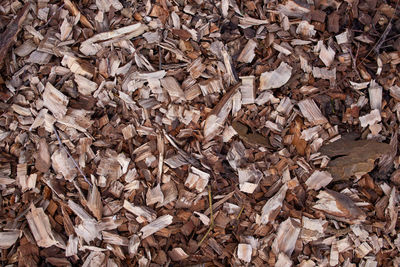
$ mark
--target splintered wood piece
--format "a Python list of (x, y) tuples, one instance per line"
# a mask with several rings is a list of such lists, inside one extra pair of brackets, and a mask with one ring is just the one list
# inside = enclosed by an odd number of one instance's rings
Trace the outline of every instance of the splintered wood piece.
[(289, 256), (291, 255), (295, 248), (297, 239), (300, 233), (301, 227), (300, 223), (297, 219), (289, 218), (281, 223), (280, 223), (276, 237), (272, 244), (272, 251), (277, 255), (282, 252)]
[(48, 108), (53, 114), (57, 119), (61, 119), (67, 112), (67, 107), (69, 100), (67, 96), (66, 96), (54, 87), (51, 83), (47, 82), (46, 85), (43, 95), (44, 106)]
[(80, 205), (75, 203), (74, 201), (70, 200), (69, 199), (68, 204), (69, 208), (83, 221), (95, 221), (95, 219), (86, 212)]
[(97, 90), (97, 84), (94, 82), (78, 74), (75, 74), (75, 79), (74, 79), (78, 86), (78, 92), (85, 96), (92, 95), (90, 94)]
[(382, 87), (374, 80), (373, 79), (370, 83), (368, 90), (371, 109), (372, 110), (376, 110), (374, 109), (381, 110), (382, 104)]
[(371, 126), (381, 121), (381, 114), (379, 110), (377, 109), (375, 109), (370, 112), (370, 113), (363, 116), (360, 116), (359, 118), (361, 126), (362, 127), (366, 127), (370, 125)]
[(285, 47), (278, 44), (274, 42), (273, 44), (272, 42), (272, 47), (279, 52), (287, 56), (291, 55), (292, 52), (288, 49)]
[(7, 249), (14, 245), (21, 233), (19, 230), (15, 230), (17, 231), (1, 232), (0, 233), (0, 249)]
[(80, 237), (81, 237), (88, 243), (97, 238), (101, 239), (101, 232), (99, 228), (99, 226), (96, 220), (84, 210), (81, 206), (77, 204), (73, 201), (72, 200), (68, 200), (68, 206), (82, 221), (82, 223), (74, 227), (75, 233)]
[(166, 77), (162, 79), (161, 80), (161, 84), (163, 88), (167, 91), (173, 101), (185, 101), (185, 95), (181, 87), (178, 83), (174, 77)]
[(114, 43), (123, 40), (128, 40), (133, 38), (139, 36), (145, 32), (148, 28), (145, 24), (139, 23), (129, 25), (112, 31), (104, 32), (97, 34), (81, 43), (81, 45), (79, 49), (85, 56), (94, 55), (103, 47), (109, 46)]
[(302, 219), (302, 229), (300, 234), (300, 238), (306, 243), (317, 240), (325, 236), (325, 231), (329, 223), (325, 220), (319, 219), (311, 219), (307, 217), (303, 216)]
[(242, 244), (238, 244), (237, 251), (237, 255), (239, 259), (244, 261), (245, 262), (249, 263), (251, 262), (252, 254), (252, 249), (251, 245), (247, 244), (244, 244), (240, 243)]
[(400, 86), (394, 85), (395, 86), (391, 86), (389, 89), (390, 91), (390, 95), (398, 101), (400, 101)]
[(356, 224), (362, 222), (366, 219), (366, 215), (354, 202), (351, 198), (346, 195), (327, 189), (324, 191), (320, 191), (317, 197), (319, 199), (313, 207), (313, 208), (321, 211), (337, 220), (352, 224)]
[(307, 185), (308, 189), (318, 190), (328, 185), (333, 179), (333, 178), (329, 172), (323, 171), (322, 172), (317, 170), (313, 172), (313, 173), (307, 180), (305, 183)]
[(301, 21), (298, 26), (296, 30), (296, 33), (299, 34), (304, 37), (308, 38), (312, 37), (316, 34), (316, 30), (314, 30), (314, 25), (311, 24), (307, 21)]
[(254, 192), (263, 176), (262, 172), (258, 170), (253, 166), (255, 165), (250, 165), (249, 167), (245, 168), (238, 168), (239, 186), (240, 191), (251, 194)]
[(263, 224), (267, 224), (274, 221), (277, 216), (279, 213), (282, 206), (282, 203), (285, 198), (288, 187), (286, 183), (282, 185), (280, 189), (273, 197), (269, 199), (263, 207), (261, 217), (261, 223)]
[(71, 55), (64, 55), (64, 56), (61, 62), (62, 65), (68, 67), (72, 73), (84, 76), (88, 78), (92, 78), (94, 75), (95, 71), (95, 67), (89, 63), (89, 62)]
[(241, 17), (240, 20), (239, 26), (242, 28), (248, 28), (252, 26), (259, 25), (268, 24), (270, 21), (266, 19), (262, 19), (264, 20), (254, 18), (247, 16), (243, 16), (245, 17)]
[(245, 46), (237, 59), (237, 61), (244, 63), (251, 63), (253, 60), (255, 56), (255, 52), (254, 51), (257, 46), (257, 42), (256, 42), (252, 39), (250, 39)]
[(15, 104), (14, 103), (11, 107), (13, 111), (20, 115), (25, 116), (32, 116), (32, 114), (29, 108), (25, 108)]
[(69, 0), (64, 0), (65, 7), (67, 8), (70, 13), (74, 16), (79, 16), (79, 19), (83, 26), (84, 26), (93, 30), (94, 30), (94, 27), (92, 25), (84, 15), (82, 14), (81, 13), (73, 2)]
[(398, 218), (398, 206), (396, 206), (398, 195), (397, 197), (397, 192), (396, 187), (393, 187), (390, 193), (389, 200), (389, 202), (385, 211), (386, 217), (389, 219), (385, 231), (387, 233), (392, 233), (394, 234), (396, 232), (395, 229)]
[(328, 80), (332, 83), (330, 84), (335, 84), (336, 80), (336, 68), (334, 68), (330, 70), (327, 68), (312, 67), (312, 73), (314, 77), (315, 78), (319, 78)]
[(67, 153), (64, 149), (61, 148), (56, 150), (53, 154), (51, 158), (52, 163), (52, 167), (56, 173), (61, 173), (66, 180), (71, 181), (75, 178), (78, 173), (78, 172), (73, 162), (69, 157)]
[(289, 17), (293, 17), (300, 18), (310, 12), (310, 10), (297, 4), (295, 1), (291, 0), (289, 1), (288, 1), (283, 5), (284, 4), (279, 4), (277, 8), (277, 12), (278, 11)]
[(142, 232), (142, 239), (143, 239), (157, 232), (171, 224), (173, 220), (173, 216), (167, 214), (160, 217), (153, 221), (149, 224), (141, 228), (143, 229), (139, 230)]
[(375, 164), (374, 165), (375, 160), (385, 154), (390, 153), (391, 149), (390, 145), (385, 143), (381, 143), (371, 140), (361, 140), (357, 141), (341, 139), (341, 140), (332, 143), (324, 146), (320, 149), (320, 152), (330, 157), (337, 157), (328, 163), (328, 170), (331, 174), (334, 180), (333, 181), (350, 179), (353, 176), (361, 177), (363, 175), (369, 172), (374, 168)]
[(89, 190), (89, 193), (87, 203), (87, 205), (90, 210), (95, 217), (99, 220), (102, 218), (103, 207), (100, 193), (96, 185), (93, 185), (90, 192)]
[(163, 203), (164, 199), (164, 196), (159, 183), (158, 185), (153, 188), (149, 188), (146, 194), (146, 204), (149, 206), (154, 204), (158, 202), (159, 203)]
[(321, 49), (319, 55), (319, 56), (321, 60), (325, 65), (325, 66), (330, 67), (333, 61), (335, 56), (335, 52), (334, 51), (330, 46), (326, 47), (326, 46), (322, 44)]
[(283, 62), (281, 62), (281, 63), (277, 69), (273, 71), (268, 71), (261, 74), (260, 79), (260, 86), (259, 88), (261, 91), (269, 89), (278, 88), (286, 84), (288, 80), (289, 80), (291, 76), (292, 68), (287, 63)]
[(103, 253), (99, 251), (92, 251), (88, 256), (82, 266), (83, 267), (102, 266), (106, 265), (105, 259), (106, 261), (106, 255)]
[(224, 47), (221, 52), (222, 53), (223, 61), (225, 65), (226, 70), (228, 77), (228, 82), (227, 80), (228, 85), (233, 85), (237, 83), (237, 80), (235, 75), (234, 74), (234, 67), (232, 64), (232, 59), (230, 55), (228, 53)]
[(185, 186), (186, 186), (191, 189), (196, 189), (196, 191), (200, 193), (203, 192), (208, 183), (210, 175), (194, 167), (191, 167), (192, 171), (193, 172), (189, 172), (189, 174), (185, 182)]
[(192, 78), (195, 79), (199, 78), (204, 71), (205, 71), (206, 67), (206, 65), (202, 63), (202, 59), (203, 58), (199, 57), (190, 64), (187, 69), (189, 71)]
[(255, 80), (255, 76), (240, 76), (242, 77), (238, 77), (242, 80), (242, 84), (240, 87), (241, 96), (242, 104), (244, 105), (249, 104), (253, 104), (255, 101), (255, 89), (254, 84)]
[(59, 242), (55, 238), (53, 231), (52, 231), (49, 219), (44, 212), (43, 208), (36, 208), (32, 203), (30, 206), (30, 211), (27, 213), (26, 218), (28, 222), (29, 226), (38, 246), (47, 248), (55, 245), (59, 245)]
[(337, 266), (339, 263), (339, 253), (336, 238), (332, 243), (331, 248), (329, 260), (330, 266)]
[(65, 252), (65, 256), (68, 257), (72, 256), (77, 255), (78, 251), (78, 244), (79, 238), (75, 236), (71, 235), (70, 234), (67, 245)]
[(35, 168), (39, 171), (45, 173), (48, 171), (51, 166), (51, 162), (49, 148), (46, 139), (42, 138), (41, 138), (38, 144), (38, 151), (36, 155), (35, 162)]
[(15, 18), (9, 23), (5, 29), (5, 30), (0, 36), (0, 70), (4, 65), (4, 61), (6, 57), (6, 55), (9, 49), (14, 43), (16, 41), (16, 37), (20, 30), (23, 22), (24, 22), (29, 10), (29, 8), (31, 4), (30, 3), (26, 3), (18, 12)]
[(314, 125), (327, 123), (328, 121), (323, 115), (313, 99), (308, 98), (299, 102), (298, 105), (303, 115), (308, 121)]
[(186, 259), (190, 256), (182, 249), (183, 248), (178, 247), (174, 248), (170, 251), (168, 251), (168, 255), (171, 257), (172, 261), (181, 261)]
[(139, 206), (135, 206), (129, 202), (130, 201), (125, 200), (123, 206), (127, 211), (137, 216), (138, 216), (137, 221), (140, 223), (145, 221), (150, 222), (154, 221), (157, 217), (157, 216), (156, 212), (147, 207)]
[(232, 108), (232, 98), (240, 87), (240, 84), (237, 84), (226, 93), (212, 111), (206, 119), (204, 123), (204, 127), (203, 129), (205, 140), (209, 141), (222, 132), (224, 124)]
[(138, 235), (134, 234), (134, 236), (133, 234), (129, 240), (128, 249), (128, 251), (130, 256), (132, 256), (136, 255), (140, 244), (140, 239)]
[(102, 233), (103, 241), (106, 243), (115, 245), (120, 246), (128, 246), (129, 242), (128, 238), (127, 237), (123, 237), (119, 235), (111, 233), (106, 231), (102, 231)]
[[(293, 265), (293, 263), (290, 259), (286, 254), (281, 252), (282, 253), (279, 253), (277, 261), (274, 266), (277, 267), (289, 267)], [(304, 267), (302, 264), (301, 267)]]

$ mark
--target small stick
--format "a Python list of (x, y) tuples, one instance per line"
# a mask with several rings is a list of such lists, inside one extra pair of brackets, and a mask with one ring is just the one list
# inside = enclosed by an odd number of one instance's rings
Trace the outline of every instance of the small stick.
[(53, 129), (59, 143), (60, 147), (62, 147), (65, 151), (69, 157), (73, 162), (75, 166), (83, 177), (84, 177), (84, 180), (88, 183), (90, 187), (92, 187), (92, 183), (88, 180), (86, 176), (81, 169), (68, 150), (62, 143), (62, 142), (59, 136), (55, 126), (53, 124)]
[(211, 231), (214, 225), (213, 213), (212, 204), (212, 200), (211, 187), (209, 184), (208, 188), (208, 192), (210, 213), (210, 225), (206, 233), (201, 240), (198, 245), (200, 247), (203, 242)]

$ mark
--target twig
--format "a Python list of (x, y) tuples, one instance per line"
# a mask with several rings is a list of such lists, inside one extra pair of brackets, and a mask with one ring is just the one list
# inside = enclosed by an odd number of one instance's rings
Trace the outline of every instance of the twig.
[[(386, 38), (391, 29), (393, 25), (392, 24), (393, 19), (396, 14), (399, 3), (399, 0), (397, 0), (393, 14), (393, 15), (390, 19), (383, 33), (379, 39), (376, 43), (373, 48), (370, 49), (366, 56), (364, 56), (362, 60), (357, 64), (356, 63), (356, 67), (358, 67), (364, 63), (364, 62), (370, 54), (374, 51), (378, 53), (379, 53), (379, 49), (386, 40), (387, 42)], [(339, 84), (342, 84), (345, 79), (349, 76), (349, 73), (348, 73), (340, 80)]]
[(53, 124), (53, 129), (59, 143), (60, 147), (64, 149), (64, 150), (67, 154), (69, 157), (73, 162), (75, 166), (83, 177), (84, 177), (84, 180), (88, 183), (90, 187), (92, 187), (92, 183), (88, 180), (86, 176), (81, 169), (68, 150), (63, 144), (56, 129), (54, 125)]
[(392, 23), (393, 19), (396, 14), (397, 8), (398, 8), (399, 0), (396, 1), (395, 9), (393, 15), (387, 25), (383, 33), (380, 37), (378, 41), (374, 46), (361, 61), (357, 66), (361, 65), (372, 52), (373, 51), (375, 51), (377, 53), (379, 53), (379, 49), (380, 47), (383, 43), (386, 38), (392, 27)]
[(213, 213), (212, 204), (212, 200), (211, 187), (209, 184), (208, 189), (209, 204), (210, 212), (210, 225), (206, 233), (203, 237), (198, 244), (199, 248), (203, 242), (206, 238), (213, 228), (214, 224)]
[(357, 45), (357, 51), (355, 57), (352, 52), (351, 45), (349, 50), (350, 54), (350, 55), (352, 59), (352, 65), (353, 69), (357, 75), (359, 79), (359, 80), (363, 80), (362, 79), (357, 69), (357, 65), (356, 67), (357, 62), (357, 58), (359, 50), (359, 45)]
[(238, 221), (244, 209), (244, 204), (241, 208), (240, 213), (239, 211), (239, 215), (238, 213), (236, 220), (237, 219)]
[(45, 24), (39, 27), (38, 30), (39, 31), (45, 28), (52, 20), (59, 11), (64, 7), (65, 3), (63, 3), (54, 13), (48, 20)]

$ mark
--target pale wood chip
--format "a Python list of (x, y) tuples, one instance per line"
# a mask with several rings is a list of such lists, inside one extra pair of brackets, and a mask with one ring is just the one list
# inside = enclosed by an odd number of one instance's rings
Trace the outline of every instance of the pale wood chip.
[(157, 217), (156, 212), (147, 207), (141, 206), (135, 206), (129, 202), (130, 201), (125, 200), (123, 206), (126, 210), (137, 216), (138, 216), (137, 221), (140, 223), (144, 221), (144, 218), (147, 222), (151, 222), (154, 221)]
[(110, 45), (121, 40), (128, 40), (132, 38), (136, 37), (142, 34), (148, 30), (148, 26), (140, 23), (129, 25), (112, 31), (104, 32), (97, 34), (81, 43), (80, 50), (85, 56), (94, 55), (102, 48)]
[(313, 172), (313, 173), (307, 180), (305, 183), (307, 185), (308, 189), (318, 190), (328, 185), (333, 179), (333, 178), (329, 172), (325, 171), (319, 171), (317, 170)]
[(171, 224), (173, 220), (173, 216), (166, 214), (168, 215), (164, 215), (158, 218), (149, 224), (141, 228), (142, 236), (141, 238), (143, 239), (157, 232)]
[(250, 39), (245, 46), (239, 55), (240, 56), (236, 59), (240, 62), (245, 63), (251, 63), (253, 60), (255, 56), (255, 52), (254, 51), (257, 46), (257, 42), (252, 39)]
[(78, 172), (73, 162), (69, 157), (67, 153), (64, 149), (60, 148), (61, 149), (58, 149), (52, 154), (51, 159), (52, 163), (52, 167), (56, 173), (58, 173), (62, 174), (65, 179), (69, 181), (71, 181), (77, 176)]
[(261, 91), (274, 88), (278, 88), (282, 86), (287, 83), (291, 76), (292, 67), (290, 67), (287, 63), (283, 62), (281, 62), (281, 63), (277, 69), (273, 71), (269, 72), (268, 71), (261, 74), (260, 81), (260, 87), (259, 87)]
[(279, 213), (282, 206), (282, 203), (285, 198), (286, 192), (288, 188), (288, 187), (286, 183), (282, 185), (280, 189), (273, 197), (269, 199), (263, 207), (261, 217), (261, 223), (263, 224), (267, 224), (275, 220), (275, 219)]
[(0, 232), (0, 248), (3, 249), (7, 249), (14, 245), (15, 243), (18, 239), (21, 233), (19, 230), (15, 230), (15, 231), (4, 232)]
[(114, 234), (106, 231), (102, 231), (102, 233), (103, 241), (106, 243), (115, 245), (120, 246), (128, 246), (129, 242), (128, 238), (127, 237), (123, 237), (117, 234)]
[(337, 220), (346, 222), (352, 224), (360, 223), (364, 221), (366, 217), (365, 213), (357, 206), (351, 198), (346, 195), (330, 190), (326, 189), (325, 191), (320, 191), (317, 197), (320, 198), (313, 207), (314, 208), (320, 210), (326, 214), (331, 216)]
[(319, 55), (320, 58), (325, 65), (325, 66), (330, 67), (333, 61), (335, 56), (335, 52), (334, 51), (330, 46), (326, 47), (326, 46), (322, 44), (321, 49)]
[(289, 256), (291, 255), (295, 248), (297, 239), (300, 233), (301, 228), (298, 219), (289, 218), (281, 223), (280, 223), (276, 237), (272, 245), (272, 251), (277, 255), (282, 252)]
[(277, 261), (275, 264), (275, 267), (289, 267), (293, 265), (293, 263), (287, 255), (283, 253), (279, 253)]
[(327, 123), (328, 121), (322, 114), (320, 110), (316, 104), (313, 99), (307, 99), (303, 100), (298, 103), (300, 110), (305, 118), (314, 125)]
[(297, 27), (296, 32), (296, 33), (308, 38), (312, 37), (316, 34), (316, 30), (314, 30), (314, 25), (311, 24), (307, 21), (301, 21)]
[(58, 119), (62, 118), (67, 112), (67, 107), (69, 100), (67, 96), (66, 96), (54, 87), (51, 83), (47, 82), (46, 85), (43, 95), (44, 106), (46, 107), (52, 112), (54, 116)]
[(362, 127), (366, 127), (369, 125), (373, 125), (381, 121), (381, 115), (379, 110), (377, 109), (375, 109), (370, 112), (370, 113), (363, 116), (360, 116), (359, 118), (361, 126)]
[(26, 216), (29, 226), (38, 246), (47, 248), (55, 245), (59, 245), (59, 242), (55, 238), (54, 233), (52, 230), (48, 216), (44, 212), (43, 208), (37, 208), (32, 203), (30, 206), (30, 210)]
[(162, 79), (161, 80), (161, 84), (163, 87), (168, 93), (173, 101), (185, 101), (185, 95), (181, 87), (178, 83), (174, 77), (166, 77)]
[(305, 15), (310, 12), (310, 10), (297, 4), (295, 1), (289, 0), (291, 1), (287, 1), (283, 6), (283, 4), (279, 4), (277, 8), (278, 11), (289, 17), (301, 17)]
[(189, 256), (182, 248), (178, 247), (177, 247), (175, 248), (174, 248), (170, 251), (168, 251), (168, 255), (171, 257), (172, 261), (181, 261), (185, 259), (189, 258)]
[(251, 245), (247, 244), (244, 244), (240, 243), (242, 244), (238, 244), (237, 251), (237, 255), (239, 259), (244, 261), (245, 262), (249, 263), (251, 262), (252, 254), (252, 249)]
[(76, 255), (77, 255), (78, 251), (78, 244), (79, 238), (75, 236), (71, 235), (70, 234), (67, 245), (65, 252), (65, 256), (68, 257), (70, 257)]
[(374, 109), (381, 110), (382, 104), (382, 87), (374, 80), (373, 79), (370, 83), (368, 91), (369, 95), (370, 104), (371, 110), (376, 110)]

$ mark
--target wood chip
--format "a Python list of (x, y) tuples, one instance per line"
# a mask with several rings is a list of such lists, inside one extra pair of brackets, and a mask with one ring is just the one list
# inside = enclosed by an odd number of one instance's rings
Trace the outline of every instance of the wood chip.
[(251, 245), (247, 244), (239, 244), (237, 250), (237, 254), (239, 259), (244, 261), (245, 262), (249, 263), (251, 262), (252, 254), (252, 249)]
[(319, 198), (316, 204), (312, 207), (319, 210), (325, 213), (329, 216), (331, 216), (337, 220), (346, 222), (352, 224), (356, 224), (364, 221), (366, 217), (365, 213), (357, 206), (351, 198), (343, 194), (330, 190), (326, 189), (325, 191), (320, 191), (317, 197)]
[(251, 63), (253, 60), (255, 56), (255, 55), (254, 51), (257, 46), (257, 42), (253, 41), (255, 40), (250, 39), (245, 46), (241, 52), (237, 60), (240, 62), (245, 63)]
[(143, 239), (163, 229), (172, 223), (173, 217), (170, 215), (164, 215), (160, 217), (153, 221), (149, 224), (141, 228), (142, 235), (142, 239)]
[(47, 248), (54, 245), (59, 246), (59, 242), (55, 238), (54, 233), (51, 227), (50, 222), (48, 216), (44, 212), (43, 208), (36, 208), (32, 203), (30, 206), (30, 210), (26, 216), (29, 226), (35, 239), (38, 246)]
[(315, 125), (319, 124), (323, 124), (328, 122), (326, 118), (322, 115), (321, 111), (312, 99), (306, 99), (299, 102), (298, 105), (304, 117), (311, 123)]
[(328, 185), (333, 179), (330, 173), (326, 172), (327, 171), (323, 172), (317, 170), (313, 172), (313, 173), (307, 180), (305, 184), (307, 185), (308, 189), (318, 190)]
[(268, 71), (261, 74), (260, 81), (260, 91), (274, 88), (278, 88), (282, 86), (287, 83), (291, 76), (291, 73), (292, 69), (289, 65), (284, 62), (282, 62), (276, 70), (269, 72)]
[(67, 110), (67, 106), (69, 101), (68, 97), (67, 97), (53, 86), (53, 85), (48, 82), (46, 85), (43, 95), (44, 106), (48, 108), (53, 114), (57, 119), (59, 119), (66, 115)]
[(20, 231), (10, 231), (8, 232), (0, 232), (0, 248), (3, 249), (7, 249), (14, 245), (17, 240), (21, 234)]

